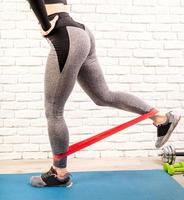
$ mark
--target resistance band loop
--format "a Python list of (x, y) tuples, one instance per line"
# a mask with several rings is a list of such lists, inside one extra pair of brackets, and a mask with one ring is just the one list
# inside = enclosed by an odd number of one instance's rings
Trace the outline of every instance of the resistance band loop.
[(142, 121), (148, 118), (153, 116), (158, 112), (156, 109), (152, 109), (151, 111), (136, 118), (125, 123), (110, 129), (100, 133), (96, 135), (81, 141), (74, 144), (70, 146), (69, 147), (68, 151), (64, 153), (60, 154), (54, 154), (53, 156), (54, 160), (60, 160), (67, 156), (76, 152), (97, 142), (118, 132), (125, 129)]

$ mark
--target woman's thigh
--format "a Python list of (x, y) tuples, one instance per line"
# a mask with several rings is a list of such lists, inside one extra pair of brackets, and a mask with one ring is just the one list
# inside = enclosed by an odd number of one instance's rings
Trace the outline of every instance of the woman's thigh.
[[(52, 115), (62, 115), (64, 106), (74, 86), (80, 69), (82, 65), (86, 59), (89, 53), (90, 49), (90, 40), (88, 34), (83, 30), (79, 28), (71, 26), (62, 27), (56, 34), (49, 38), (47, 38), (48, 42), (50, 43), (51, 49), (48, 56), (45, 72), (45, 76), (44, 80), (45, 84), (45, 100), (46, 114), (47, 116)], [(66, 38), (61, 38), (64, 34)]]
[(84, 90), (91, 98), (94, 101), (98, 104), (100, 103), (99, 101), (103, 99), (105, 97), (107, 97), (107, 95), (105, 94), (109, 93), (109, 89), (104, 76), (103, 71), (100, 65), (97, 57), (96, 52), (95, 38), (93, 34), (89, 28), (85, 27), (86, 30), (90, 38), (91, 48), (90, 47), (90, 52), (87, 57), (80, 70), (77, 79), (80, 85)]

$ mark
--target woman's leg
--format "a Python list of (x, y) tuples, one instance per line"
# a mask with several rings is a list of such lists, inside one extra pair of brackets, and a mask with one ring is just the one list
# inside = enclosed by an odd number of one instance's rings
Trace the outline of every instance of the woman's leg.
[[(125, 92), (119, 91), (111, 91), (108, 87), (106, 83), (105, 79), (97, 59), (95, 48), (95, 40), (93, 35), (90, 30), (86, 26), (86, 30), (90, 37), (91, 43), (91, 47), (90, 52), (87, 58), (83, 64), (78, 75), (78, 81), (84, 90), (91, 98), (97, 105), (113, 107), (117, 108), (131, 112), (140, 114), (144, 114), (150, 111), (153, 107), (148, 104), (144, 101), (137, 97), (131, 94)], [(157, 127), (157, 140), (155, 144), (156, 147), (159, 148), (165, 144), (168, 140), (171, 134), (177, 125), (180, 119), (180, 116), (171, 112), (164, 114), (158, 112), (154, 117), (150, 117), (151, 120), (153, 120), (153, 124)]]
[(111, 91), (108, 87), (106, 83), (105, 79), (100, 66), (96, 55), (95, 44), (95, 40), (93, 35), (90, 30), (86, 27), (86, 31), (87, 31), (90, 37), (91, 41), (91, 49), (89, 54), (86, 60), (83, 64), (79, 72), (78, 77), (78, 81), (84, 90), (98, 106), (106, 106), (113, 107), (132, 112), (140, 114), (143, 114), (149, 112), (153, 107), (149, 105), (139, 98), (131, 94), (125, 92), (119, 91)]
[[(45, 111), (48, 124), (48, 130), (50, 142), (53, 154), (60, 154), (66, 152), (68, 148), (69, 140), (69, 135), (67, 126), (63, 115), (64, 113), (64, 106), (73, 88), (76, 81), (79, 70), (86, 58), (89, 53), (90, 47), (90, 41), (88, 36), (84, 30), (72, 26), (70, 27), (62, 28), (58, 35), (54, 35), (54, 41), (53, 38), (49, 38), (49, 43), (51, 40), (51, 50), (48, 57), (45, 73)], [(67, 158), (60, 160), (54, 160), (54, 166), (60, 174), (64, 174), (66, 171), (67, 162)], [(64, 40), (64, 35), (67, 35), (69, 43), (69, 47), (68, 49), (67, 56), (63, 53), (63, 50), (67, 44), (65, 40), (65, 44), (62, 44), (62, 40)], [(61, 66), (63, 56), (67, 58), (64, 66)], [(61, 33), (63, 32), (68, 34)]]

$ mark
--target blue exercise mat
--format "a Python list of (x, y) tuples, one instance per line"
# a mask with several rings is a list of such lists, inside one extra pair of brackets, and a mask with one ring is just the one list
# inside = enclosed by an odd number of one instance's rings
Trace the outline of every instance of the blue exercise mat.
[(30, 174), (0, 174), (0, 200), (180, 200), (184, 199), (184, 189), (171, 177), (161, 170), (139, 170), (137, 171), (112, 171), (82, 172), (78, 172), (72, 173), (74, 183), (72, 187), (70, 188), (54, 187), (50, 188), (35, 188), (30, 186), (29, 181), (30, 176), (35, 175), (39, 175), (38, 173)]

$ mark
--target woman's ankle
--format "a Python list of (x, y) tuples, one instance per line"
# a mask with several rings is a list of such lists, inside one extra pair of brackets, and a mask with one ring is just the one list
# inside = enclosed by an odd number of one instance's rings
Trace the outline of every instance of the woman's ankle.
[(59, 168), (54, 166), (54, 168), (56, 171), (59, 177), (63, 177), (68, 173), (67, 168)]
[(152, 119), (154, 124), (157, 125), (166, 123), (167, 119), (167, 118), (166, 114), (164, 114), (160, 112), (159, 112), (154, 116), (150, 118)]

